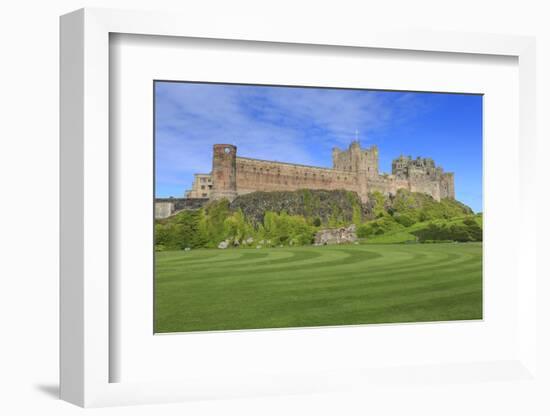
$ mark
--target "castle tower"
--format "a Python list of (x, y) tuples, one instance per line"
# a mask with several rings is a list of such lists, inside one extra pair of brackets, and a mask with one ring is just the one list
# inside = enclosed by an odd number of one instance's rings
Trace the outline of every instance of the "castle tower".
[(364, 166), (363, 169), (365, 170), (367, 177), (378, 177), (379, 173), (379, 155), (378, 148), (375, 144), (369, 148), (363, 150), (363, 155), (362, 162)]
[(447, 172), (442, 175), (440, 184), (442, 189), (442, 198), (446, 198), (455, 199), (454, 173)]
[(237, 147), (229, 144), (216, 144), (213, 146), (212, 185), (211, 199), (215, 200), (225, 198), (232, 202), (237, 196), (236, 171), (236, 157)]
[(357, 172), (361, 170), (362, 160), (362, 153), (359, 141), (355, 140), (350, 144), (349, 148), (351, 164), (351, 169), (353, 172)]
[(362, 201), (362, 202), (366, 202), (368, 198), (368, 186), (367, 167), (365, 159), (366, 153), (361, 147), (359, 141), (357, 140), (351, 143), (349, 148), (350, 156), (352, 163), (352, 170), (355, 172), (357, 185), (357, 192)]

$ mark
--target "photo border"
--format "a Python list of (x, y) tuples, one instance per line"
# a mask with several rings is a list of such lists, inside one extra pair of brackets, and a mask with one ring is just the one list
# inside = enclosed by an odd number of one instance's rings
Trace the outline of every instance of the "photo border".
[[(530, 178), (536, 159), (536, 111), (535, 38), (487, 34), (365, 30), (333, 31), (318, 27), (306, 30), (290, 27), (281, 28), (276, 23), (262, 20), (240, 25), (238, 31), (220, 15), (207, 25), (192, 16), (167, 13), (97, 9), (82, 9), (61, 17), (60, 95), (61, 101), (60, 135), (61, 193), (60, 238), (61, 242), (60, 277), (60, 394), (62, 399), (81, 406), (98, 406), (179, 401), (209, 397), (210, 384), (190, 382), (152, 383), (109, 383), (109, 352), (109, 187), (109, 33), (191, 37), (369, 48), (515, 56), (519, 60), (520, 106), (520, 142), (519, 157), (521, 168), (520, 187), (521, 201), (518, 238), (522, 241), (536, 241), (537, 218), (529, 208), (536, 202), (536, 184)], [(536, 252), (522, 249), (517, 263), (523, 280), (518, 290), (518, 301), (520, 340), (520, 357), (512, 364), (523, 375), (522, 368), (533, 378), (537, 375), (536, 349), (537, 345), (536, 266)], [(322, 392), (338, 387), (333, 383), (320, 384), (304, 390), (301, 386), (272, 387), (272, 392)], [(249, 394), (264, 394), (270, 386), (265, 385)]]

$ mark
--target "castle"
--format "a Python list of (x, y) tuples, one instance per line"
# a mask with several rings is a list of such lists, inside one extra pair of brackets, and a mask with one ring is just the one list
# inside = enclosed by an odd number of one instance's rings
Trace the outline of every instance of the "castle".
[(428, 194), (438, 201), (444, 198), (455, 199), (454, 174), (445, 172), (430, 158), (419, 158), (414, 159), (409, 156), (400, 156), (392, 161), (392, 174), (379, 173), (379, 149), (375, 146), (365, 149), (361, 147), (358, 141), (353, 141), (347, 150), (334, 148), (332, 152), (333, 168), (328, 168), (262, 160), (237, 156), (237, 147), (229, 144), (215, 144), (213, 148), (212, 173), (195, 174), (192, 189), (186, 192), (186, 198), (191, 199), (197, 198), (214, 200), (224, 198), (234, 200), (237, 196), (257, 191), (292, 191), (302, 189), (321, 189), (328, 190), (343, 189), (356, 192), (363, 202), (367, 202), (369, 192), (378, 191), (386, 195), (396, 193), (399, 188)]

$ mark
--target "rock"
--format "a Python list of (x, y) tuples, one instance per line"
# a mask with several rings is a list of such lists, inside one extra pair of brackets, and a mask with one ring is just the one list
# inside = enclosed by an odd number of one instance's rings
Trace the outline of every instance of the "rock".
[(342, 244), (351, 243), (355, 243), (357, 239), (355, 223), (347, 227), (334, 228), (328, 229), (324, 229), (320, 230), (316, 233), (314, 241), (314, 245)]
[(356, 193), (343, 190), (318, 190), (302, 189), (294, 191), (282, 191), (264, 192), (260, 191), (238, 196), (231, 204), (231, 211), (242, 210), (245, 217), (255, 225), (262, 224), (267, 211), (278, 213), (285, 212), (289, 215), (299, 215), (318, 219), (318, 225), (328, 223), (334, 211), (334, 206), (337, 206), (344, 221), (351, 223), (358, 207), (361, 211), (364, 218), (367, 213), (362, 205), (361, 200)]
[(261, 249), (262, 247), (263, 246), (260, 245), (256, 246), (256, 249)]
[(253, 243), (254, 241), (255, 240), (251, 237), (249, 237), (245, 240), (246, 244), (250, 244), (249, 245)]
[(228, 247), (229, 243), (227, 241), (223, 241), (219, 243), (218, 248), (221, 249), (226, 249)]
[(189, 247), (187, 247), (183, 250), (185, 251), (189, 251), (192, 249)]

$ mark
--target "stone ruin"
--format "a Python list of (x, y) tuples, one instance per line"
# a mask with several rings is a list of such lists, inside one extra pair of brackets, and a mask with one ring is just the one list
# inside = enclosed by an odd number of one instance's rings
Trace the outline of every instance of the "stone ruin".
[(347, 227), (332, 228), (328, 229), (323, 229), (317, 232), (315, 236), (314, 243), (315, 246), (325, 245), (340, 244), (353, 243), (357, 241), (356, 228), (355, 223)]

